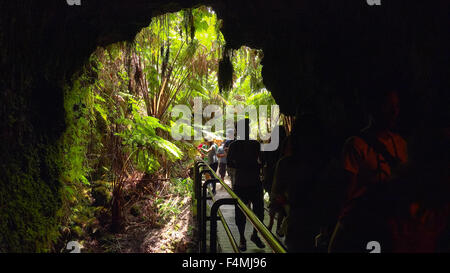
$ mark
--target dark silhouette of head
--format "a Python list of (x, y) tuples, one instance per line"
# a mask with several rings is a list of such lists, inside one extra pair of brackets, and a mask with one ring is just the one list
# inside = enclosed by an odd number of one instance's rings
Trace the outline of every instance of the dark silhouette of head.
[(395, 128), (398, 118), (400, 111), (399, 99), (399, 95), (397, 90), (393, 88), (388, 88), (390, 89), (375, 90), (368, 96), (367, 101), (368, 108), (371, 118), (372, 125), (379, 129), (387, 129), (391, 130)]
[(249, 140), (250, 130), (250, 119), (248, 118), (244, 118), (246, 119), (242, 119), (237, 122), (237, 133), (238, 139), (243, 140)]

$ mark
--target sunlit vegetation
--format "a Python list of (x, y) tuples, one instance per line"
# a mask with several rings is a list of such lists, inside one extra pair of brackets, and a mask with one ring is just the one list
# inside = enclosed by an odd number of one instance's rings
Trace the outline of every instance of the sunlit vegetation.
[[(226, 48), (226, 42), (220, 32), (220, 22), (211, 8), (201, 7), (196, 9), (186, 10), (153, 18), (151, 24), (137, 35), (134, 41), (117, 43), (95, 51), (82, 71), (73, 77), (73, 85), (65, 92), (65, 104), (67, 129), (60, 142), (65, 154), (63, 161), (63, 207), (60, 214), (62, 239), (55, 246), (55, 251), (63, 251), (68, 240), (79, 240), (88, 251), (111, 251), (115, 252), (138, 251), (187, 251), (189, 242), (192, 230), (187, 227), (191, 217), (190, 198), (192, 194), (192, 181), (189, 175), (189, 169), (196, 154), (196, 144), (191, 141), (174, 141), (169, 134), (174, 121), (170, 114), (173, 106), (181, 104), (193, 108), (193, 97), (201, 97), (204, 104), (229, 105), (270, 105), (275, 103), (269, 92), (264, 86), (261, 75), (263, 52), (245, 47), (235, 51)], [(184, 234), (158, 248), (147, 234), (159, 234), (155, 230), (165, 230), (166, 235), (183, 230)], [(232, 64), (232, 71), (224, 71), (222, 64), (227, 61)], [(228, 83), (220, 84), (218, 78), (222, 79), (229, 77)]]

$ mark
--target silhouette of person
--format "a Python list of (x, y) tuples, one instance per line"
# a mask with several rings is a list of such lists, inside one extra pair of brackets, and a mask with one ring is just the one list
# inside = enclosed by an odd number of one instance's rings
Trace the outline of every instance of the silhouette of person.
[[(228, 129), (226, 133), (226, 139), (224, 143), (225, 158), (229, 157), (228, 156), (229, 148), (232, 142), (234, 142), (236, 137), (236, 124), (234, 124), (234, 129)], [(231, 167), (231, 165), (230, 164), (226, 164), (226, 171), (230, 179), (232, 185), (234, 185), (235, 169)]]
[(208, 141), (206, 139), (202, 139), (204, 140), (198, 145), (197, 149), (201, 156), (202, 160), (206, 161), (208, 160), (208, 156), (206, 151), (208, 150)]
[[(208, 161), (207, 161), (213, 171), (216, 172), (218, 167), (218, 163), (217, 150), (218, 148), (214, 141), (215, 140), (210, 139), (212, 140), (207, 141), (207, 148), (202, 148), (203, 151), (207, 156)], [(213, 194), (217, 193), (216, 192), (216, 184), (214, 183), (213, 182), (212, 189)]]
[[(233, 185), (232, 186), (234, 191), (243, 202), (248, 205), (252, 204), (252, 209), (262, 223), (264, 220), (264, 211), (263, 188), (260, 179), (260, 165), (259, 163), (261, 158), (260, 145), (258, 141), (249, 139), (250, 123), (250, 119), (245, 119), (238, 121), (238, 139), (231, 143), (229, 149), (227, 157), (227, 164), (235, 170)], [(235, 212), (235, 220), (239, 231), (240, 239), (239, 247), (241, 251), (246, 251), (246, 243), (245, 232), (246, 218), (242, 211), (236, 205)], [(257, 234), (257, 230), (254, 229), (250, 239), (260, 248), (266, 247)], [(246, 132), (240, 132), (239, 127), (244, 127)], [(240, 124), (244, 126), (239, 126)]]
[[(274, 179), (274, 175), (277, 163), (279, 159), (283, 156), (281, 144), (276, 150), (263, 152), (263, 184), (265, 191), (269, 193), (269, 196), (272, 195), (272, 186)], [(285, 216), (285, 212), (283, 208), (279, 206), (277, 206), (276, 202), (271, 202), (269, 205), (269, 214), (270, 218), (268, 228), (270, 230), (272, 230), (276, 214), (278, 216), (276, 230), (277, 235), (281, 237), (285, 235), (281, 233), (281, 225)], [(286, 132), (282, 126), (278, 126), (278, 130), (273, 131), (279, 133), (279, 142), (281, 143), (285, 140), (286, 136)], [(275, 199), (271, 197), (270, 200), (272, 201)]]
[(347, 217), (357, 219), (357, 221), (352, 221), (351, 230), (360, 230), (363, 234), (362, 238), (366, 238), (379, 243), (382, 252), (417, 253), (450, 252), (450, 152), (450, 123), (444, 128), (440, 126), (423, 130), (416, 136), (412, 146), (412, 156), (407, 166), (399, 171), (390, 183), (377, 184), (362, 198), (357, 201), (354, 207)]
[(226, 167), (227, 165), (225, 147), (224, 148), (225, 143), (224, 142), (218, 147), (217, 152), (218, 161), (219, 165), (218, 168), (219, 174), (222, 180), (223, 181), (224, 181), (226, 173)]
[(274, 199), (284, 207), (287, 215), (286, 223), (284, 229), (286, 237), (285, 242), (289, 252), (314, 252), (314, 241), (315, 237), (319, 231), (319, 226), (317, 222), (317, 207), (316, 196), (321, 193), (317, 191), (318, 184), (317, 180), (328, 159), (324, 153), (326, 147), (323, 137), (325, 135), (320, 121), (315, 114), (310, 112), (299, 113), (296, 114), (296, 118), (291, 136), (291, 153), (279, 160), (277, 166), (275, 174), (275, 179), (272, 191)]
[(375, 240), (362, 236), (366, 232), (359, 229), (360, 233), (351, 226), (357, 226), (359, 221), (358, 217), (347, 217), (352, 211), (360, 200), (363, 200), (374, 186), (388, 182), (394, 171), (407, 162), (408, 157), (406, 141), (398, 134), (393, 131), (397, 121), (399, 113), (399, 99), (397, 91), (390, 89), (383, 89), (371, 94), (368, 99), (368, 105), (371, 116), (371, 120), (369, 126), (362, 131), (360, 135), (349, 138), (344, 145), (343, 156), (344, 181), (348, 190), (339, 219), (329, 245), (329, 251), (357, 252), (364, 251), (368, 241)]

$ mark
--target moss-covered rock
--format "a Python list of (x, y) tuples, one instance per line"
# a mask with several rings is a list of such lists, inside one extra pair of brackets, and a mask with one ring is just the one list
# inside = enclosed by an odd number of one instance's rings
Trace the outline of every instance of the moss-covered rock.
[(93, 186), (91, 193), (91, 194), (94, 199), (94, 205), (97, 206), (102, 206), (106, 207), (109, 203), (112, 197), (109, 184), (106, 182), (100, 181), (96, 181)]
[(61, 204), (59, 173), (60, 162), (59, 155), (59, 150), (56, 146), (41, 142), (15, 147), (15, 151), (20, 150), (21, 154), (10, 154), (8, 164), (0, 164), (0, 218), (0, 252), (43, 252), (50, 251), (53, 243), (59, 237), (58, 226), (58, 215)]

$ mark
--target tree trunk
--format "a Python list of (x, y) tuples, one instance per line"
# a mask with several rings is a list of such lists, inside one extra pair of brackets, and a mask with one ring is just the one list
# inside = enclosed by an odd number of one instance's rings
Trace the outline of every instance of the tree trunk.
[(113, 196), (112, 212), (112, 216), (111, 231), (115, 233), (122, 231), (123, 227), (123, 221), (121, 204), (119, 196)]

